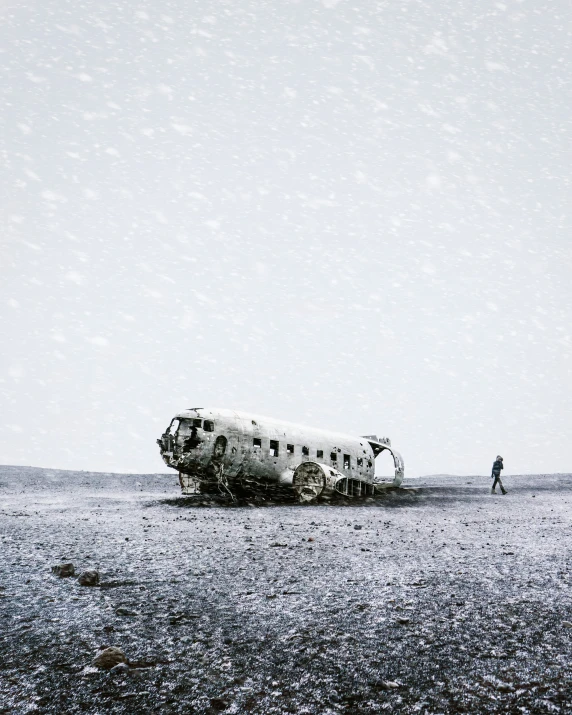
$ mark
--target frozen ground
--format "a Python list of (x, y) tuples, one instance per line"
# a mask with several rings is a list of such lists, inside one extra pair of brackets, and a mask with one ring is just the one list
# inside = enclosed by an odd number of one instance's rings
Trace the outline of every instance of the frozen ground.
[[(404, 483), (407, 487), (361, 505), (228, 507), (201, 505), (180, 498), (175, 475), (113, 475), (0, 466), (0, 713), (320, 713), (547, 713), (572, 711), (572, 632), (571, 563), (572, 527), (572, 474), (507, 477), (508, 496), (489, 496), (489, 478), (433, 477)], [(99, 648), (110, 645), (123, 647), (132, 667), (126, 674), (97, 671), (89, 666)], [(50, 566), (72, 560), (77, 570), (97, 568), (101, 573), (101, 587), (80, 587), (74, 579), (55, 579)]]

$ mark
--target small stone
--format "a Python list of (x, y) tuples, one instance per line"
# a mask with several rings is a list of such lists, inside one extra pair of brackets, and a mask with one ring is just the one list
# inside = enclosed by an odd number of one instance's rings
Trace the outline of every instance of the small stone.
[(354, 525), (354, 530), (360, 530), (362, 529), (362, 525)]
[(129, 672), (130, 668), (126, 662), (121, 662), (111, 668), (109, 672), (116, 674), (123, 675)]
[(308, 540), (308, 542), (313, 542), (314, 540), (314, 538), (313, 537), (309, 537)]
[(211, 698), (210, 700), (210, 704), (212, 708), (216, 710), (221, 711), (225, 710), (228, 706), (228, 702), (220, 698)]
[(81, 573), (78, 578), (78, 584), (82, 586), (95, 586), (99, 585), (100, 580), (99, 573), (94, 570), (89, 570)]
[(92, 662), (93, 666), (101, 669), (108, 670), (121, 663), (126, 663), (127, 661), (125, 655), (121, 649), (117, 647), (108, 647), (103, 650), (96, 656)]
[(117, 615), (126, 616), (135, 616), (139, 615), (138, 612), (130, 610), (130, 609), (123, 607), (119, 607), (115, 610)]
[(74, 567), (72, 563), (66, 563), (58, 565), (52, 567), (52, 573), (59, 578), (64, 578), (73, 576), (75, 573)]
[(508, 692), (512, 692), (514, 689), (511, 685), (503, 682), (499, 682), (496, 686), (497, 691), (506, 693)]
[(398, 623), (404, 625), (408, 624), (410, 622), (410, 618), (406, 617), (398, 617), (397, 620)]
[(383, 681), (380, 688), (388, 690), (392, 689), (396, 689), (400, 687), (399, 683), (398, 683), (394, 681)]
[(572, 622), (564, 620), (562, 623), (563, 627), (568, 628), (572, 628)]

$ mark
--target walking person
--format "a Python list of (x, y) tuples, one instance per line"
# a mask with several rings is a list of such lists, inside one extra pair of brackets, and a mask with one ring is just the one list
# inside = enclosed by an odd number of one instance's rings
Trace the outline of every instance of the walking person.
[(497, 455), (496, 459), (493, 464), (492, 469), (491, 478), (493, 478), (493, 482), (491, 492), (491, 494), (496, 494), (496, 485), (498, 484), (500, 488), (503, 495), (507, 493), (502, 483), (500, 476), (501, 470), (504, 468), (502, 455)]

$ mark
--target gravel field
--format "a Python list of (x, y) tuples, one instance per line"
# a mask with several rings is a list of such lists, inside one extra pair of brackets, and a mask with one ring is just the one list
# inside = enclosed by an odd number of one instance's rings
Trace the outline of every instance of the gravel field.
[[(434, 477), (406, 481), (403, 488), (366, 502), (307, 506), (265, 503), (229, 506), (200, 498), (181, 499), (176, 475), (115, 475), (0, 466), (0, 713), (382, 713), (572, 713), (572, 558), (572, 474), (503, 477), (509, 495), (489, 495), (489, 477)], [(71, 561), (77, 572), (98, 569), (101, 580), (97, 587), (80, 586), (75, 578), (56, 578), (50, 568)], [(102, 647), (121, 647), (130, 664), (108, 672), (91, 665)]]

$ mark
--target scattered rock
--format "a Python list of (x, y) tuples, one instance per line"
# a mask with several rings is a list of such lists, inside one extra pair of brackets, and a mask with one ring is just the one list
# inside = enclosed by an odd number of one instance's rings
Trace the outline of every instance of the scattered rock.
[(362, 525), (354, 525), (354, 530), (360, 530), (362, 529)]
[(408, 624), (410, 622), (410, 618), (401, 616), (396, 619), (399, 624), (404, 625)]
[(211, 698), (210, 701), (210, 705), (216, 710), (221, 711), (225, 710), (228, 706), (228, 702), (220, 698)]
[(94, 570), (89, 570), (81, 573), (78, 578), (78, 584), (82, 586), (95, 586), (99, 585), (100, 580), (99, 573)]
[(136, 616), (140, 614), (137, 612), (124, 607), (118, 607), (115, 611), (117, 615), (126, 616)]
[(111, 668), (109, 672), (116, 674), (123, 675), (129, 672), (130, 669), (128, 664), (125, 662), (121, 662)]
[(92, 662), (92, 665), (100, 669), (109, 670), (122, 663), (127, 663), (126, 657), (123, 651), (117, 647), (108, 647), (103, 650), (96, 656)]
[(169, 621), (170, 625), (176, 625), (186, 620), (187, 619), (187, 615), (183, 613), (184, 614), (174, 614), (169, 617)]
[(506, 693), (514, 691), (514, 688), (510, 684), (502, 682), (498, 682), (496, 686), (497, 691)]
[(75, 573), (74, 567), (72, 563), (67, 563), (58, 565), (52, 567), (52, 573), (59, 578), (72, 577)]
[(400, 687), (400, 684), (394, 681), (384, 681), (380, 684), (380, 688), (386, 690), (396, 689)]
[(568, 628), (572, 628), (572, 622), (564, 620), (562, 623), (563, 627)]
[(308, 540), (308, 542), (313, 542), (314, 540), (314, 538), (313, 537), (309, 537)]

